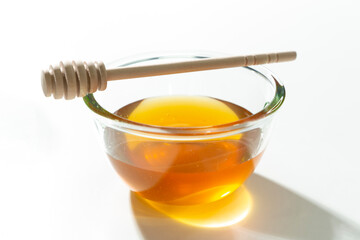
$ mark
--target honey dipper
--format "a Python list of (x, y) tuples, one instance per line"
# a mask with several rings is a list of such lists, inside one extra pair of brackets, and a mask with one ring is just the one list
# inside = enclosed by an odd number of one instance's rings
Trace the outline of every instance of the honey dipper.
[(106, 69), (104, 63), (100, 62), (62, 62), (57, 66), (50, 66), (48, 70), (42, 71), (41, 81), (43, 91), (46, 97), (53, 95), (54, 99), (59, 99), (63, 97), (68, 100), (78, 97), (82, 97), (90, 93), (94, 93), (98, 90), (102, 91), (106, 89), (108, 80), (109, 81), (136, 78), (163, 75), (198, 71), (237, 67), (289, 61), (296, 59), (296, 52), (278, 52), (280, 53), (261, 54), (255, 55), (215, 58), (211, 58), (181, 62), (142, 66), (125, 67), (110, 69)]

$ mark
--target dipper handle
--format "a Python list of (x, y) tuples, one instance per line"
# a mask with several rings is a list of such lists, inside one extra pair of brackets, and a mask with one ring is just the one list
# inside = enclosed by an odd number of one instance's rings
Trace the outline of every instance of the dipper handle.
[(278, 53), (263, 54), (253, 55), (218, 58), (211, 58), (199, 60), (143, 66), (125, 67), (106, 70), (105, 65), (101, 62), (62, 62), (57, 66), (50, 66), (49, 69), (42, 72), (42, 86), (45, 96), (50, 97), (52, 94), (55, 99), (59, 99), (63, 97), (68, 100), (77, 97), (82, 97), (90, 93), (93, 93), (98, 90), (105, 90), (107, 86), (107, 81), (109, 81), (145, 77), (172, 74), (208, 70), (265, 64), (289, 61), (296, 59), (296, 52), (282, 52)]

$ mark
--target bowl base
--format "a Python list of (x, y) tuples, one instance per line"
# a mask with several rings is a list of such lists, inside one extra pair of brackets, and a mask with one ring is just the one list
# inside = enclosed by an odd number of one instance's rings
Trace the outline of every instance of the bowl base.
[(177, 205), (170, 205), (149, 200), (144, 198), (133, 192), (132, 195), (141, 201), (146, 203), (149, 207), (153, 208), (171, 218), (182, 223), (198, 227), (214, 228), (230, 226), (239, 222), (245, 218), (251, 210), (252, 204), (251, 195), (243, 184), (239, 188), (218, 200), (213, 202), (202, 204), (181, 206)]

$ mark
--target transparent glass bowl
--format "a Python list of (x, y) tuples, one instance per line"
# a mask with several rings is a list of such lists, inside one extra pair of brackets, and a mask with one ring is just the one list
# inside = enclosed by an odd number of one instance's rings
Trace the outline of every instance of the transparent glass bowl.
[[(167, 204), (180, 205), (194, 205), (216, 201), (236, 190), (253, 172), (263, 153), (269, 138), (272, 117), (282, 104), (285, 97), (285, 90), (283, 85), (270, 71), (263, 67), (244, 67), (216, 70), (116, 81), (110, 82), (107, 91), (96, 93), (96, 99), (92, 93), (84, 97), (84, 101), (94, 114), (96, 123), (105, 151), (116, 171), (134, 192), (146, 199)], [(251, 112), (249, 116), (236, 121), (214, 126), (194, 127), (169, 127), (149, 125), (129, 120), (127, 116), (119, 116), (113, 113), (120, 108), (137, 101), (155, 96), (205, 96), (221, 100), (231, 105), (235, 104), (244, 108)], [(177, 53), (161, 55), (157, 54), (137, 56), (116, 61), (106, 66), (111, 67), (135, 66), (197, 59), (220, 56), (212, 54)]]

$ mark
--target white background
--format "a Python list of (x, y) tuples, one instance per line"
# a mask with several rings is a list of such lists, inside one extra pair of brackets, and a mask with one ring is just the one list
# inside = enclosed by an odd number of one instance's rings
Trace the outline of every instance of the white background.
[[(359, 71), (360, 57), (360, 3), (356, 0), (330, 1), (288, 1), (282, 0), (264, 1), (193, 1), (90, 1), (7, 1), (0, 4), (0, 102), (0, 239), (161, 239), (301, 239), (359, 239), (360, 207), (359, 109), (360, 101), (358, 94), (360, 87)], [(250, 235), (233, 228), (207, 232), (177, 228), (162, 228), (160, 223), (154, 227), (159, 235), (146, 235), (138, 225), (130, 209), (129, 192), (112, 169), (98, 143), (96, 131), (90, 115), (81, 99), (70, 101), (55, 100), (44, 97), (40, 85), (40, 70), (61, 60), (101, 60), (105, 62), (138, 53), (168, 50), (199, 50), (224, 52), (234, 55), (296, 50), (299, 56), (296, 62), (268, 66), (284, 81), (288, 97), (278, 115), (271, 142), (256, 172), (258, 177), (263, 176), (292, 196), (281, 200), (289, 209), (285, 211), (280, 206), (261, 227), (253, 228)], [(303, 211), (294, 212), (291, 198), (306, 202)], [(311, 205), (326, 217), (317, 219), (316, 212), (306, 207)], [(330, 224), (321, 225), (322, 220)]]

